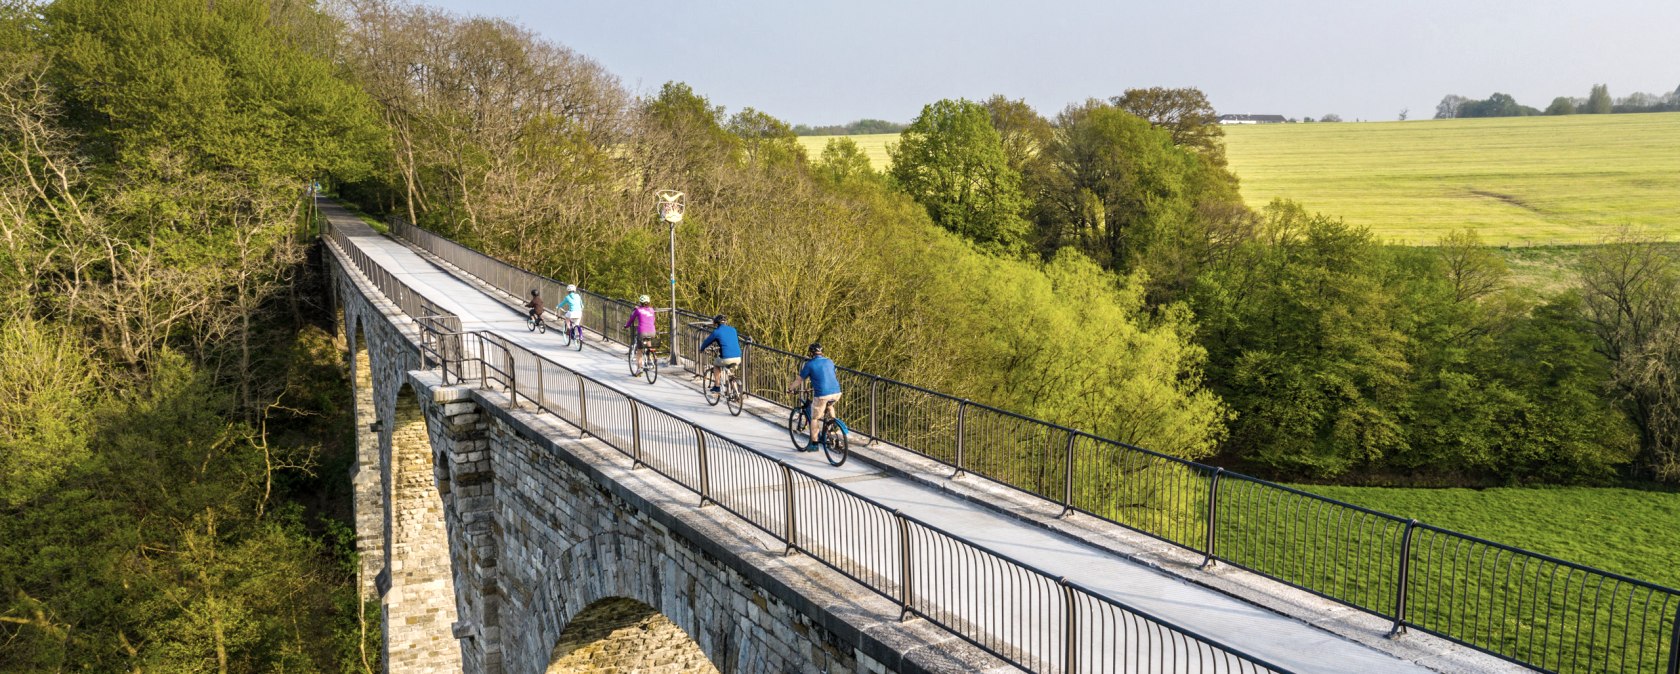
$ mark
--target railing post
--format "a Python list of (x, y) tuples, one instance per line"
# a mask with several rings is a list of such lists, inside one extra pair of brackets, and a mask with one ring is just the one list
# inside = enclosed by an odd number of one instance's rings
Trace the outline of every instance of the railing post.
[(635, 400), (627, 397), (627, 401), (631, 409), (632, 433), (632, 455), (633, 463), (632, 470), (643, 466), (642, 460), (640, 424), (640, 407)]
[(1057, 518), (1067, 517), (1073, 510), (1074, 467), (1075, 467), (1074, 451), (1078, 432), (1069, 429), (1065, 450), (1065, 470), (1064, 509)]
[(700, 479), (700, 491), (701, 499), (699, 507), (704, 507), (710, 499), (709, 478), (709, 468), (707, 444), (704, 434), (698, 426), (691, 426), (695, 433), (697, 441)]
[(1393, 637), (1404, 634), (1406, 625), (1407, 601), (1409, 594), (1408, 590), (1410, 570), (1410, 548), (1414, 532), (1418, 523), (1417, 519), (1410, 519), (1407, 523), (1401, 541), (1394, 623), (1389, 636)]
[(965, 470), (966, 465), (965, 458), (965, 446), (966, 410), (969, 403), (968, 399), (960, 399), (957, 419), (956, 436), (956, 472), (952, 475), (953, 479), (960, 476)]
[(574, 375), (577, 376), (580, 419), (580, 426), (582, 433), (586, 436), (590, 433), (589, 428), (587, 402), (585, 381), (581, 375)]
[(1668, 666), (1668, 674), (1680, 674), (1680, 604), (1677, 604), (1670, 648), (1670, 660)]
[(1213, 566), (1217, 557), (1217, 542), (1219, 487), (1224, 468), (1216, 468), (1210, 479), (1210, 487), (1208, 499), (1208, 509), (1206, 521), (1205, 559), (1200, 568), (1206, 569)]
[(1076, 605), (1074, 590), (1065, 577), (1057, 579), (1063, 590), (1065, 618), (1064, 625), (1064, 672), (1071, 673), (1078, 671), (1078, 639), (1077, 635), (1078, 625), (1075, 609)]
[(894, 509), (893, 514), (898, 523), (900, 543), (900, 595), (901, 613), (899, 620), (904, 622), (910, 614), (913, 600), (912, 587), (913, 583), (912, 574), (911, 551), (908, 522), (900, 510)]
[(870, 383), (869, 398), (869, 406), (870, 414), (868, 434), (870, 438), (868, 446), (875, 446), (878, 441), (878, 396), (882, 378), (876, 374)]
[(544, 388), (543, 361), (539, 356), (535, 363), (537, 371), (537, 396), (536, 401), (539, 411), (544, 410), (546, 399)]
[(512, 353), (511, 349), (504, 345), (503, 350), (506, 357), (506, 365), (508, 377), (508, 387), (511, 403), (511, 407), (515, 409), (519, 408), (517, 385), (517, 370)]
[(485, 340), (481, 333), (478, 337), (480, 372), (480, 390), (488, 390), (487, 381), (487, 375), (488, 367), (485, 355)]
[(787, 543), (783, 556), (791, 554), (795, 551), (797, 534), (796, 511), (791, 468), (785, 461), (777, 460), (782, 472), (784, 484), (785, 529), (784, 534)]

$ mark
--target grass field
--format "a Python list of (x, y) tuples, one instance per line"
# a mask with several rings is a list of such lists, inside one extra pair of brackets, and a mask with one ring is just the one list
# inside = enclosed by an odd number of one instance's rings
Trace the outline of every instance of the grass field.
[[(891, 162), (887, 152), (888, 143), (896, 143), (900, 134), (869, 134), (864, 135), (845, 136), (855, 141), (869, 158), (874, 168), (878, 170), (885, 170)], [(811, 160), (816, 161), (829, 141), (843, 136), (800, 136), (799, 140), (806, 150)]]
[[(1365, 123), (1226, 126), (1229, 164), (1241, 179), (1244, 198), (1258, 208), (1277, 196), (1294, 199), (1317, 211), (1342, 216), (1352, 223), (1367, 226), (1383, 240), (1406, 244), (1433, 244), (1443, 233), (1468, 226), (1478, 229), (1486, 243), (1517, 246), (1597, 243), (1624, 224), (1680, 239), (1680, 113), (1660, 113)], [(886, 145), (898, 139), (895, 134), (853, 136), (878, 169), (887, 166)], [(799, 138), (814, 159), (832, 136), (807, 136)]]
[(1680, 494), (1615, 488), (1507, 488), (1480, 490), (1312, 486), (1297, 486), (1314, 493), (1564, 559), (1680, 589)]
[(1468, 226), (1476, 228), (1488, 244), (1595, 244), (1624, 223), (1669, 236), (1680, 235), (1680, 113), (1479, 119), (1402, 122), (1226, 126), (1229, 164), (1242, 180), (1242, 195), (1254, 207), (1281, 196), (1368, 227), (1384, 240), (1412, 244), (1431, 244), (1447, 231)]

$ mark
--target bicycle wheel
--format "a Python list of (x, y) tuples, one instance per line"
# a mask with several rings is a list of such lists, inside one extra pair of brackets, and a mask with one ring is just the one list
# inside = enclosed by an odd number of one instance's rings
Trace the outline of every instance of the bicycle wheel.
[(836, 421), (831, 420), (825, 423), (823, 431), (823, 449), (825, 456), (830, 464), (837, 467), (845, 463), (849, 455), (849, 437)]
[(571, 331), (564, 319), (561, 318), (557, 326), (561, 331), (561, 342), (562, 348), (569, 346), (572, 336)]
[(547, 330), (547, 325), (545, 321), (539, 317), (535, 319), (535, 329), (540, 334), (546, 334)]
[(797, 405), (790, 410), (788, 422), (788, 430), (793, 447), (795, 451), (804, 451), (809, 442), (807, 425), (808, 421), (803, 406)]
[(534, 331), (536, 327), (533, 319), (528, 313), (525, 317), (525, 324), (528, 331)]
[(628, 354), (628, 361), (631, 377), (636, 377), (642, 375), (640, 356), (641, 358), (640, 347), (633, 343), (629, 349)]
[(581, 324), (579, 324), (573, 327), (573, 332), (575, 333), (572, 338), (572, 345), (575, 350), (581, 351), (583, 347), (583, 342), (584, 330)]
[(649, 349), (645, 354), (645, 362), (643, 368), (643, 374), (646, 380), (649, 384), (653, 384), (657, 380), (659, 367), (659, 357), (656, 351)]
[(721, 386), (718, 386), (718, 381), (719, 371), (715, 369), (710, 369), (702, 381), (702, 393), (709, 406), (716, 406), (725, 395)]
[(747, 395), (739, 379), (732, 376), (728, 380), (724, 393), (727, 408), (733, 416), (739, 416), (744, 408), (744, 403)]

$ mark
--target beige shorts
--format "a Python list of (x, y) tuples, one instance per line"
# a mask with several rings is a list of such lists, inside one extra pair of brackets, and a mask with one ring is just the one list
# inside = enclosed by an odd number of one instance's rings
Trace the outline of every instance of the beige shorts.
[(733, 369), (741, 363), (742, 358), (738, 357), (732, 358), (724, 358), (714, 357), (712, 360), (712, 366), (723, 367)]
[(825, 414), (831, 416), (838, 417), (837, 410), (837, 404), (841, 397), (841, 393), (832, 395), (813, 398), (811, 409), (812, 426), (815, 427), (825, 418)]

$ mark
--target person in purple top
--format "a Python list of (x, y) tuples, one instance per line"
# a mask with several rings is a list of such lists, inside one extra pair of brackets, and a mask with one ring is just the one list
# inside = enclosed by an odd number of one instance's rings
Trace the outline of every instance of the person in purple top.
[(833, 360), (823, 356), (821, 343), (812, 343), (808, 348), (809, 358), (789, 386), (790, 392), (796, 390), (802, 382), (808, 382), (812, 390), (812, 401), (810, 405), (808, 429), (809, 443), (803, 451), (815, 451), (821, 447), (820, 432), (824, 418), (836, 417), (837, 405), (842, 392)]
[(648, 295), (641, 295), (638, 299), (638, 307), (633, 310), (624, 327), (635, 329), (637, 338), (634, 344), (646, 348), (650, 348), (657, 335), (656, 330), (656, 315)]

